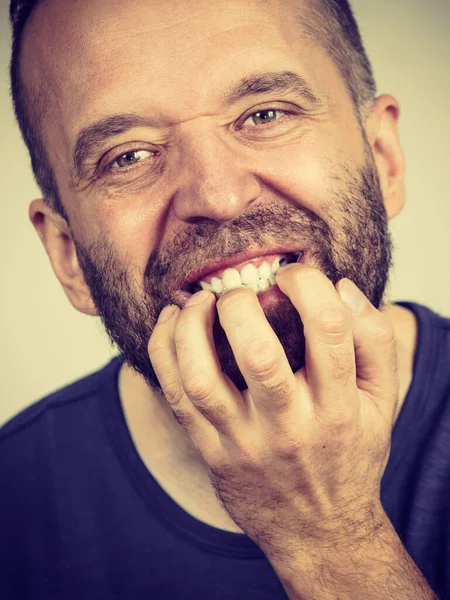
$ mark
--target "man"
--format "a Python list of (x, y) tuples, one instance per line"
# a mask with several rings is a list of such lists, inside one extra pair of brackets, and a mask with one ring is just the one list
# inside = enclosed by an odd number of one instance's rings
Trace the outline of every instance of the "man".
[(418, 304), (383, 302), (392, 257), (388, 223), (404, 206), (404, 164), (397, 128), (399, 105), (391, 95), (375, 96), (375, 83), (349, 5), (343, 0), (154, 1), (44, 0), (11, 3), (14, 37), (11, 70), (14, 105), (44, 199), (32, 201), (29, 214), (72, 305), (81, 312), (99, 316), (122, 354), (102, 370), (38, 402), (1, 429), (2, 597), (11, 599), (178, 598), (426, 599), (450, 597), (448, 496), (450, 479), (448, 390), (449, 320)]

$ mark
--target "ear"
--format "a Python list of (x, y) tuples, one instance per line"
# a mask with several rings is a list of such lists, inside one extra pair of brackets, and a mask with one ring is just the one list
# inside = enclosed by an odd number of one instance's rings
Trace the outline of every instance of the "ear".
[(90, 315), (99, 315), (92, 299), (77, 258), (76, 252), (69, 227), (64, 219), (49, 208), (43, 199), (36, 199), (29, 206), (29, 217), (41, 240), (50, 259), (55, 274), (62, 285), (72, 305), (81, 312)]
[(379, 176), (385, 204), (389, 220), (395, 217), (402, 209), (405, 203), (404, 177), (405, 169), (405, 163), (397, 126), (400, 112), (400, 105), (392, 95), (383, 95), (376, 99), (372, 110), (366, 122), (366, 133), (373, 153)]

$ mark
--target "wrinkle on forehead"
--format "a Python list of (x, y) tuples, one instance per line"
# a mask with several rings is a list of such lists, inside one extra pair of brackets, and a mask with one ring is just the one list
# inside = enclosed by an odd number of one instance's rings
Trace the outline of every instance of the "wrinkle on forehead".
[[(236, 0), (181, 0), (164, 5), (163, 11), (159, 1), (147, 0), (89, 0), (44, 0), (33, 15), (28, 37), (24, 46), (23, 62), (26, 81), (42, 91), (46, 98), (46, 113), (52, 115), (48, 122), (52, 129), (49, 142), (58, 146), (51, 159), (69, 165), (72, 142), (81, 127), (103, 114), (134, 110), (158, 112), (164, 110), (166, 117), (174, 122), (185, 122), (214, 112), (210, 99), (219, 86), (227, 85), (237, 66), (255, 70), (252, 65), (262, 66), (258, 56), (283, 60), (283, 55), (295, 59), (295, 51), (289, 48), (294, 37), (301, 37), (300, 25), (287, 17), (290, 0)], [(308, 60), (310, 52), (303, 52)]]
[[(120, 0), (41, 0), (31, 17), (25, 46), (30, 46), (30, 51), (23, 62), (40, 66), (36, 69), (30, 68), (26, 77), (34, 75), (51, 82), (52, 86), (69, 79), (74, 86), (85, 81), (88, 74), (99, 76), (116, 68), (117, 58), (123, 59), (123, 46), (130, 42), (130, 59), (128, 66), (132, 66), (134, 53), (139, 53), (139, 44), (150, 44), (156, 57), (159, 53), (167, 59), (172, 51), (174, 56), (182, 56), (189, 49), (222, 35), (226, 36), (227, 32), (237, 32), (240, 28), (243, 38), (250, 28), (273, 23), (273, 31), (279, 29), (283, 16), (281, 5), (286, 4), (286, 0), (255, 0), (247, 1), (213, 0), (213, 6), (210, 0), (180, 0), (164, 6), (162, 11), (160, 2), (155, 0), (152, 9), (150, 1), (129, 0), (125, 3)], [(98, 70), (98, 59), (104, 57), (103, 69)], [(121, 62), (121, 67), (127, 67), (126, 62)], [(56, 69), (57, 77), (51, 76)], [(184, 16), (187, 11), (191, 12), (188, 17)]]
[[(69, 112), (73, 112), (77, 92), (85, 94), (87, 102), (91, 101), (90, 94), (96, 88), (107, 87), (112, 77), (121, 75), (127, 69), (131, 80), (133, 76), (142, 76), (142, 66), (139, 61), (139, 49), (144, 45), (150, 45), (154, 57), (162, 56), (160, 63), (173, 61), (171, 67), (176, 71), (176, 64), (185, 59), (184, 54), (197, 45), (199, 57), (208, 53), (209, 47), (214, 46), (216, 36), (224, 35), (223, 45), (227, 44), (227, 34), (240, 29), (244, 40), (249, 34), (248, 28), (267, 20), (260, 7), (268, 3), (255, 0), (246, 3), (215, 0), (212, 7), (210, 0), (196, 0), (173, 2), (168, 10), (161, 11), (159, 0), (151, 10), (151, 2), (140, 0), (129, 0), (125, 3), (117, 0), (42, 0), (30, 18), (25, 35), (22, 57), (22, 70), (28, 89), (41, 90), (47, 97), (47, 110), (57, 109), (58, 101), (68, 105)], [(129, 59), (123, 57), (127, 44), (129, 44)], [(279, 0), (273, 0), (272, 4), (276, 6)], [(186, 18), (186, 9), (191, 12)]]

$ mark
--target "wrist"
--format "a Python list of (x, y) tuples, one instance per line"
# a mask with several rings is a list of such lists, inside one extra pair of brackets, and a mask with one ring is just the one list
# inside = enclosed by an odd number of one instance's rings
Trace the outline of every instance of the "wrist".
[[(274, 570), (283, 582), (297, 590), (300, 583), (311, 582), (320, 590), (319, 582), (323, 582), (323, 594), (327, 585), (327, 579), (331, 579), (334, 585), (340, 578), (344, 582), (359, 574), (364, 578), (365, 568), (361, 568), (364, 564), (375, 565), (379, 554), (386, 554), (386, 546), (392, 548), (397, 545), (403, 549), (400, 539), (381, 505), (365, 519), (356, 519), (343, 525), (323, 528), (320, 533), (315, 534), (314, 538), (309, 537), (307, 542), (300, 536), (285, 540), (284, 547), (263, 549)], [(305, 597), (309, 600), (310, 596), (306, 594)], [(325, 600), (326, 596), (319, 596)]]

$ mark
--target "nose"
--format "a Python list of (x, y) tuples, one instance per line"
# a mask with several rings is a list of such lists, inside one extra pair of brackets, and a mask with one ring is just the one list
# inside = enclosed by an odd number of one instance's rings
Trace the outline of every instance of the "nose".
[(178, 219), (192, 223), (204, 218), (220, 222), (232, 221), (248, 208), (260, 195), (260, 185), (257, 178), (252, 171), (251, 162), (246, 154), (218, 133), (200, 131), (180, 148), (180, 166), (177, 189), (173, 197), (173, 208)]

